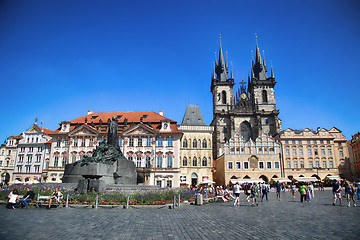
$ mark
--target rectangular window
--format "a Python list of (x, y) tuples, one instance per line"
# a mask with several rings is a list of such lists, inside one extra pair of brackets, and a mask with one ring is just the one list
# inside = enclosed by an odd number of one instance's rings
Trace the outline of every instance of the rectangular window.
[(302, 144), (302, 140), (298, 140), (298, 144), (301, 145)]
[(149, 147), (151, 146), (151, 138), (147, 138), (146, 141), (146, 146)]
[(288, 149), (286, 149), (286, 154), (287, 156), (290, 155), (290, 150)]
[(82, 139), (81, 142), (81, 147), (85, 147), (85, 139)]
[(249, 162), (244, 162), (244, 169), (249, 169)]
[(137, 158), (136, 167), (141, 167), (141, 157), (138, 156)]
[(20, 152), (25, 152), (25, 147), (21, 147)]
[(124, 146), (123, 145), (123, 138), (122, 140), (120, 137), (119, 142), (120, 147)]
[(233, 162), (228, 162), (228, 169), (233, 169)]
[(280, 169), (280, 163), (278, 162), (274, 162), (274, 168), (276, 169)]
[(162, 180), (161, 182), (161, 180), (157, 180), (156, 183), (157, 186), (160, 187), (161, 187)]
[(324, 141), (322, 140), (320, 140), (320, 144), (324, 144)]
[(40, 166), (39, 165), (35, 165), (34, 168), (35, 173), (39, 173), (40, 171)]
[(330, 155), (331, 157), (332, 153), (332, 149), (328, 149), (328, 155)]
[(297, 155), (297, 150), (295, 149), (293, 149), (293, 155), (297, 156), (295, 155)]
[(291, 168), (291, 162), (289, 161), (287, 161), (287, 168)]
[(131, 155), (130, 157), (129, 155), (128, 160), (133, 161), (133, 157)]
[(66, 139), (64, 141), (66, 147), (70, 146), (69, 145), (69, 141), (70, 140)]
[(327, 161), (323, 161), (323, 168), (327, 168)]
[(316, 161), (316, 167), (320, 167), (320, 165), (319, 161)]
[(168, 141), (168, 145), (166, 146), (170, 147), (173, 147), (173, 139), (172, 138), (168, 138), (167, 141)]
[(24, 159), (24, 155), (19, 155), (19, 163), (22, 163)]
[(298, 168), (298, 161), (294, 161), (294, 168)]
[(172, 181), (171, 180), (167, 180), (167, 187), (170, 188), (172, 187)]
[(314, 149), (314, 155), (318, 155), (318, 149)]
[(43, 151), (43, 147), (38, 147), (38, 150), (36, 151), (41, 152)]
[(173, 166), (173, 158), (169, 156), (168, 158), (167, 156), (167, 168), (172, 168)]
[(299, 149), (299, 155), (301, 155), (302, 157), (303, 153), (303, 149)]
[(307, 140), (307, 144), (311, 144), (311, 141), (309, 140)]
[(129, 138), (129, 147), (134, 147), (134, 139), (133, 138)]
[(289, 144), (289, 141), (287, 140), (285, 140), (285, 144)]
[(271, 169), (272, 167), (272, 162), (267, 162), (267, 169)]
[(59, 138), (56, 142), (56, 147), (60, 147), (61, 143), (61, 140)]
[(329, 161), (329, 167), (332, 168), (334, 167), (333, 162), (334, 161)]
[(236, 165), (236, 169), (241, 169), (241, 162), (237, 162), (235, 163)]
[(25, 167), (25, 171), (26, 173), (30, 173), (31, 171), (31, 165), (26, 165)]
[(340, 153), (340, 157), (344, 157), (344, 155), (343, 150), (339, 150), (341, 151), (338, 153)]
[(309, 161), (309, 168), (313, 168), (313, 161)]
[(72, 162), (76, 162), (76, 156), (72, 156)]
[(323, 155), (324, 157), (325, 153), (325, 149), (321, 149), (321, 155)]
[(332, 142), (329, 140), (327, 140), (327, 143), (330, 144)]
[(338, 146), (342, 146), (342, 143), (340, 142), (338, 142)]
[(264, 162), (259, 162), (259, 169), (264, 169)]
[(292, 144), (296, 144), (296, 141), (294, 140), (292, 140)]
[[(29, 152), (33, 152), (33, 147), (29, 147)], [(10, 151), (9, 154), (10, 156)]]
[(17, 167), (17, 171), (19, 174), (22, 170), (22, 165), (18, 165)]
[(41, 155), (36, 155), (36, 161), (37, 163), (41, 162)]
[(162, 168), (162, 157), (157, 157), (157, 165), (156, 163), (157, 168)]
[(312, 155), (312, 149), (308, 149), (308, 155)]
[(304, 168), (304, 161), (300, 161), (300, 167), (303, 168)]
[(32, 161), (32, 155), (27, 155), (27, 163), (31, 163)]
[(313, 140), (313, 144), (317, 144), (317, 140)]
[(163, 145), (163, 139), (161, 138), (159, 138), (157, 142), (158, 143), (157, 146), (162, 147)]
[(138, 138), (138, 142), (137, 140), (138, 144), (138, 147), (142, 147), (143, 145), (143, 139), (142, 138)]
[(89, 140), (89, 147), (93, 147), (94, 145), (94, 140), (95, 139), (91, 138)]
[(58, 165), (59, 157), (57, 156), (55, 156), (54, 161), (54, 167), (58, 167)]
[(73, 145), (74, 147), (78, 147), (78, 139), (74, 139)]
[(150, 166), (150, 157), (146, 157), (146, 168), (150, 168), (151, 164)]

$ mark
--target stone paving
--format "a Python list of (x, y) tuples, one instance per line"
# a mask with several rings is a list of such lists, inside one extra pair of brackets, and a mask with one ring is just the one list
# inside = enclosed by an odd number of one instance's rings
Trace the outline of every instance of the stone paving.
[(360, 239), (360, 207), (346, 207), (347, 201), (343, 201), (343, 206), (332, 206), (332, 196), (331, 191), (316, 191), (314, 200), (308, 203), (299, 203), (299, 192), (294, 200), (289, 191), (282, 194), (282, 201), (277, 201), (274, 193), (269, 193), (269, 201), (261, 203), (256, 207), (251, 207), (241, 194), (241, 206), (233, 207), (233, 202), (223, 203), (218, 202), (199, 206), (184, 204), (175, 210), (167, 208), (133, 208), (129, 209), (115, 208), (101, 208), (97, 209), (85, 208), (59, 208), (55, 209), (35, 208), (10, 210), (0, 205), (0, 239), (132, 239), (266, 239)]

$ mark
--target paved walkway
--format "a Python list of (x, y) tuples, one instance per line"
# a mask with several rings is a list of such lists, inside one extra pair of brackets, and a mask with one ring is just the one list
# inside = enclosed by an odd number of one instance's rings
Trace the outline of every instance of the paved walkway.
[(184, 205), (174, 210), (166, 208), (159, 209), (153, 208), (129, 209), (115, 208), (109, 209), (101, 208), (97, 209), (85, 208), (61, 208), (48, 210), (44, 208), (20, 209), (10, 210), (0, 205), (0, 239), (135, 239), (360, 239), (360, 207), (346, 207), (346, 200), (342, 206), (332, 206), (331, 191), (316, 192), (314, 200), (308, 203), (300, 203), (298, 192), (296, 199), (292, 198), (291, 193), (287, 192), (282, 195), (282, 201), (277, 201), (274, 193), (270, 193), (269, 202), (260, 203), (258, 207), (251, 207), (249, 203), (244, 201), (244, 194), (241, 195), (242, 205), (238, 207), (233, 207), (233, 202), (223, 203), (218, 202), (202, 206)]

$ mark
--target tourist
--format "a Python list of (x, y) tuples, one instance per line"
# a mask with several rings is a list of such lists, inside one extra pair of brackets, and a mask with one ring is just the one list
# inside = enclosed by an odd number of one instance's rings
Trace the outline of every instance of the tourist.
[(219, 198), (223, 200), (223, 202), (228, 202), (228, 201), (224, 196), (224, 192), (222, 188), (222, 186), (220, 186), (219, 188), (218, 186), (217, 193), (217, 198)]
[(235, 197), (234, 206), (239, 205), (240, 207), (240, 192), (241, 190), (238, 182), (237, 181), (233, 188), (233, 190)]
[(262, 183), (262, 190), (261, 203), (263, 200), (264, 196), (266, 196), (266, 201), (268, 201), (268, 197), (269, 187), (268, 185), (264, 183), (263, 185)]
[(356, 206), (356, 202), (354, 196), (355, 190), (352, 184), (348, 181), (346, 181), (345, 184), (345, 190), (347, 198), (348, 203), (348, 207), (352, 206), (351, 205), (351, 199), (353, 200), (353, 204), (355, 208)]
[(311, 198), (314, 198), (314, 186), (311, 182), (309, 185), (309, 191), (311, 195)]
[(244, 189), (246, 190), (244, 190), (247, 197), (246, 198), (247, 201), (250, 202), (249, 197), (250, 199), (251, 191), (251, 184), (247, 183), (246, 184)]
[(281, 199), (281, 188), (282, 186), (279, 181), (276, 183), (276, 195), (278, 200), (280, 201)]
[(322, 181), (320, 184), (320, 190), (323, 191), (324, 191), (324, 183)]
[(291, 185), (291, 191), (294, 199), (295, 199), (296, 193), (296, 186), (293, 182)]
[(55, 188), (55, 192), (52, 195), (52, 196), (47, 199), (49, 201), (48, 208), (49, 209), (51, 208), (51, 204), (53, 199), (57, 202), (59, 202), (61, 197), (64, 195), (59, 191), (58, 192), (58, 188)]
[(306, 201), (309, 202), (310, 201), (312, 197), (310, 191), (310, 183), (307, 184), (306, 197)]
[(359, 181), (356, 185), (357, 187), (357, 191), (356, 189), (357, 193), (357, 197), (359, 201), (360, 199), (360, 183)]
[(33, 191), (31, 191), (29, 187), (26, 188), (27, 192), (26, 194), (20, 201), (21, 206), (23, 209), (23, 207), (27, 208), (28, 202), (32, 201), (34, 199), (35, 195)]
[(304, 202), (305, 199), (306, 201), (306, 196), (307, 188), (305, 184), (304, 183), (300, 183), (299, 191), (300, 193), (300, 202)]
[(340, 205), (340, 207), (342, 203), (341, 192), (341, 186), (339, 182), (340, 181), (335, 181), (332, 188), (333, 197), (334, 197), (333, 205), (337, 204), (336, 203), (337, 198), (339, 199)]
[(256, 206), (258, 206), (257, 197), (259, 193), (259, 189), (256, 183), (253, 183), (252, 187), (251, 185), (251, 191), (252, 205), (250, 206), (255, 206), (256, 203)]
[(15, 209), (15, 206), (18, 201), (20, 201), (19, 194), (19, 193), (17, 189), (14, 189), (13, 191), (9, 193), (8, 197), (9, 199), (7, 204), (7, 208), (11, 209)]

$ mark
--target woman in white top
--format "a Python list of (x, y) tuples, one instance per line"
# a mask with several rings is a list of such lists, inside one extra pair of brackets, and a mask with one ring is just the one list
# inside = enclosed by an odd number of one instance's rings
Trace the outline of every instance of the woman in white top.
[(16, 189), (14, 189), (12, 193), (11, 191), (10, 194), (8, 196), (9, 200), (7, 206), (7, 208), (11, 209), (15, 209), (14, 205), (15, 205), (17, 201), (20, 201), (19, 194), (18, 190)]

